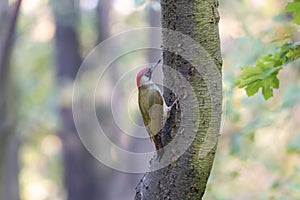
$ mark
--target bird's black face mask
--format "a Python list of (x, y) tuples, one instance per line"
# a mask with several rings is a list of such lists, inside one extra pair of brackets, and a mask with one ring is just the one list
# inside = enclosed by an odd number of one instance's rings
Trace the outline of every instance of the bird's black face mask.
[(148, 80), (151, 80), (152, 73), (152, 69), (150, 68), (145, 74), (145, 76), (149, 78)]
[(145, 74), (145, 76), (149, 78), (149, 82), (151, 79), (152, 73), (156, 67), (161, 61), (160, 59), (155, 65), (149, 68), (149, 69)]

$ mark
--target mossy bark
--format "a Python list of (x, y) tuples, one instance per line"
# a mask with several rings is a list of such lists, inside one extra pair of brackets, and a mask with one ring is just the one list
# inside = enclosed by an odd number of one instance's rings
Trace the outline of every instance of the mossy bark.
[[(196, 96), (196, 102), (189, 109), (199, 111), (199, 119), (187, 118), (180, 112), (180, 107), (172, 110), (170, 117), (165, 126), (171, 128), (162, 130), (162, 136), (165, 144), (169, 143), (177, 133), (182, 119), (187, 120), (190, 125), (199, 124), (198, 128), (192, 131), (195, 137), (192, 143), (179, 159), (175, 160), (168, 166), (159, 170), (146, 173), (136, 188), (136, 199), (145, 199), (149, 200), (156, 199), (202, 199), (214, 160), (221, 121), (222, 108), (221, 70), (222, 62), (218, 27), (219, 17), (217, 9), (219, 3), (214, 0), (193, 0), (189, 1), (177, 0), (161, 0), (162, 12), (163, 42), (163, 54), (165, 83), (173, 81), (176, 87), (182, 87), (182, 82), (176, 83), (176, 77), (171, 76), (166, 68), (169, 66), (178, 71), (190, 84)], [(177, 31), (192, 39), (196, 42), (187, 46), (184, 39), (180, 40), (172, 39), (168, 30), (172, 30)], [(168, 104), (174, 100), (174, 95), (169, 90), (165, 90), (164, 95)], [(199, 55), (199, 45), (207, 52), (207, 55)], [(183, 54), (169, 50), (177, 47)], [(214, 73), (205, 73), (211, 68)], [(192, 59), (190, 61), (186, 59), (189, 54)], [(182, 98), (182, 94), (176, 94), (180, 98)], [(186, 134), (183, 129), (180, 133)], [(212, 86), (208, 84), (213, 82)], [(195, 69), (202, 69), (199, 71)]]

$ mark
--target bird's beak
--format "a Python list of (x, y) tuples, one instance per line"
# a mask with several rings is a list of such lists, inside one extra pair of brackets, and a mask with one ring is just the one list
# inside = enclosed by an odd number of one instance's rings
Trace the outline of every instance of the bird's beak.
[(161, 59), (159, 60), (158, 61), (155, 65), (149, 67), (149, 73), (151, 73), (152, 75), (152, 73), (159, 64), (161, 61)]

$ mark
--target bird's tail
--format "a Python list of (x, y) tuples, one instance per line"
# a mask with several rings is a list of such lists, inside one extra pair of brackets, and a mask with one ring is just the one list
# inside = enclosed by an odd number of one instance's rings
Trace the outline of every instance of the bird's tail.
[(157, 152), (157, 159), (160, 161), (164, 153), (163, 145), (162, 142), (161, 138), (160, 133), (159, 133), (155, 135), (151, 135), (151, 137), (154, 142)]

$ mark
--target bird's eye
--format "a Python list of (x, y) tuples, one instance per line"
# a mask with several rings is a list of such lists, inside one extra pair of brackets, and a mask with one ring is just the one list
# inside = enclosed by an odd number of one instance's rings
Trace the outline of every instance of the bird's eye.
[(150, 81), (151, 77), (152, 72), (150, 70), (146, 72), (145, 75)]
[(150, 77), (151, 74), (148, 70), (145, 74), (146, 77)]

